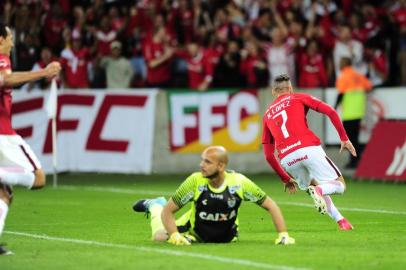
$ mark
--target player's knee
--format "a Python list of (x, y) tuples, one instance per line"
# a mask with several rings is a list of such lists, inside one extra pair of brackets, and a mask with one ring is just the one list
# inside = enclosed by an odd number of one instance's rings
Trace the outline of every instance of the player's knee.
[(342, 194), (345, 192), (346, 188), (346, 186), (344, 178), (341, 175), (338, 179), (339, 183), (340, 183), (340, 187), (338, 188), (337, 193)]
[(44, 187), (46, 182), (46, 177), (44, 171), (42, 169), (38, 169), (33, 173), (35, 174), (35, 178), (34, 183), (32, 187), (32, 189), (38, 189)]

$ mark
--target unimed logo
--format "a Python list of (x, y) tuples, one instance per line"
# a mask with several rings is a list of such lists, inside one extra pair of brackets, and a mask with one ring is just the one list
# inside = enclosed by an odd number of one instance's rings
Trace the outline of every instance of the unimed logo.
[(398, 147), (397, 146), (395, 150), (393, 159), (390, 165), (386, 171), (386, 175), (390, 175), (399, 176), (403, 174), (403, 173), (406, 169), (406, 140), (403, 146)]

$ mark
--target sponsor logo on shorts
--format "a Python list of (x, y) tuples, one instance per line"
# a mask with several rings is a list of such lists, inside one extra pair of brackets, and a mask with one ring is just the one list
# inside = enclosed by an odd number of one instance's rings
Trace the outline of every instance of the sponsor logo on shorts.
[(302, 162), (300, 161), (307, 160), (308, 158), (308, 157), (306, 154), (305, 156), (298, 158), (295, 159), (286, 163), (288, 164), (286, 165), (291, 166), (297, 163), (298, 162)]
[(295, 143), (287, 146), (280, 151), (282, 154), (289, 150), (293, 148), (301, 145), (302, 144), (300, 140)]

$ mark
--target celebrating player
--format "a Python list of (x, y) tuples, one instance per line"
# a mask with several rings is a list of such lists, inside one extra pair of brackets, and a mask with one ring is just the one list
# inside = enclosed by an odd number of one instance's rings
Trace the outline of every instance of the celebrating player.
[[(307, 111), (311, 109), (324, 114), (328, 116), (339, 134), (341, 141), (340, 153), (345, 147), (354, 157), (357, 153), (349, 139), (337, 113), (332, 107), (310, 95), (301, 93), (294, 93), (289, 76), (285, 74), (275, 77), (272, 93), (276, 98), (266, 111), (263, 118), (263, 128), (262, 143), (266, 159), (285, 184), (285, 189), (292, 193), (296, 193), (296, 183), (301, 190), (306, 190), (313, 199), (316, 207), (321, 214), (327, 213), (338, 223), (340, 230), (352, 230), (353, 226), (341, 214), (333, 203), (329, 195), (336, 194), (343, 194), (346, 187), (344, 179), (336, 165), (331, 161), (322, 148), (320, 140), (308, 127), (306, 117)], [(281, 165), (277, 162), (274, 153), (275, 146), (278, 152)], [(290, 175), (286, 174), (285, 169)]]
[[(283, 245), (294, 244), (295, 240), (288, 235), (283, 216), (277, 204), (272, 200), (256, 185), (244, 175), (226, 170), (228, 155), (226, 149), (221, 146), (211, 146), (204, 150), (200, 164), (200, 172), (193, 173), (182, 183), (168, 202), (162, 196), (156, 199), (140, 200), (134, 204), (133, 209), (137, 212), (151, 213), (152, 239), (156, 241), (167, 241), (175, 245), (190, 245), (192, 241), (222, 243), (236, 241), (238, 237), (238, 211), (242, 201), (251, 201), (267, 210), (271, 216), (279, 235), (274, 243)], [(187, 204), (192, 201), (191, 209), (175, 222), (174, 213)]]
[[(9, 28), (3, 24), (0, 24), (0, 236), (3, 230), (10, 203), (12, 199), (11, 185), (21, 185), (31, 189), (42, 188), (45, 184), (45, 175), (37, 158), (29, 146), (13, 129), (11, 123), (11, 112), (12, 96), (11, 98), (12, 87), (18, 85), (43, 78), (51, 78), (57, 75), (61, 69), (60, 64), (56, 62), (52, 62), (43, 69), (29, 72), (18, 72), (12, 73), (9, 55), (13, 46), (13, 37)], [(8, 255), (12, 253), (0, 245), (0, 255)]]

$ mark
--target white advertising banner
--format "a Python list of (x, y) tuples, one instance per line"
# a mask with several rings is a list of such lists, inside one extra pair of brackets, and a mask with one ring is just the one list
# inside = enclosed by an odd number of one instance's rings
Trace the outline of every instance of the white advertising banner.
[[(57, 135), (58, 171), (96, 172), (151, 173), (154, 130), (155, 108), (157, 90), (142, 90), (103, 91), (93, 90), (60, 91), (58, 95), (58, 103), (56, 115), (57, 127)], [(38, 92), (30, 93), (14, 91), (13, 96), (13, 127), (25, 140), (31, 147), (39, 159), (46, 172), (52, 172), (52, 145), (51, 122), (45, 109), (49, 92)]]
[[(406, 119), (406, 89), (401, 87), (397, 88), (379, 88), (374, 90), (368, 94), (367, 107), (367, 111), (365, 116), (361, 123), (360, 142), (365, 143), (369, 141), (373, 128), (380, 119)], [(326, 133), (325, 144), (338, 144), (340, 143), (338, 135), (334, 127), (327, 117), (326, 120)], [(335, 88), (326, 89), (325, 101), (332, 106), (335, 105), (338, 93)], [(341, 114), (340, 108), (336, 110)]]
[(222, 91), (212, 91), (203, 93), (187, 91), (173, 91), (168, 93), (168, 97), (170, 122), (170, 144), (172, 152), (183, 153), (199, 153), (209, 145), (222, 145), (232, 152), (254, 152), (259, 150), (261, 130), (260, 110), (259, 105), (258, 90), (250, 90), (228, 91), (224, 90)]

